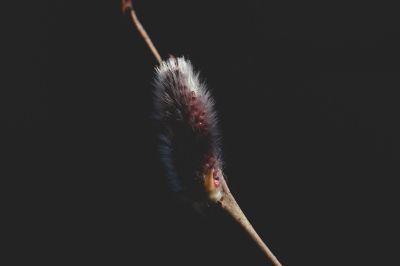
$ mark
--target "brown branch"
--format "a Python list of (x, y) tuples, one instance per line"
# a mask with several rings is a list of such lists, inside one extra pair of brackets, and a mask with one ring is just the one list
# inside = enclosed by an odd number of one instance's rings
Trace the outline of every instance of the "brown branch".
[(275, 266), (282, 266), (281, 264), (272, 252), (264, 242), (255, 230), (237, 203), (235, 199), (231, 193), (228, 187), (224, 178), (221, 178), (222, 188), (224, 194), (223, 198), (219, 202), (222, 209), (226, 211), (233, 217), (235, 221), (241, 225), (250, 236), (256, 243), (262, 251), (269, 259), (273, 264)]
[[(222, 182), (222, 188), (224, 195), (219, 202), (220, 207), (229, 213), (233, 217), (235, 221), (239, 223), (250, 236), (256, 243), (262, 251), (273, 264), (275, 266), (282, 266), (278, 260), (268, 247), (263, 241), (253, 227), (244, 214), (231, 193), (228, 187), (224, 178), (222, 177), (221, 184)], [(122, 10), (124, 13), (129, 10), (133, 23), (139, 32), (149, 48), (158, 62), (161, 63), (162, 59), (147, 33), (137, 17), (132, 5), (132, 0), (122, 0)]]
[(160, 64), (162, 60), (160, 55), (155, 47), (146, 31), (140, 22), (133, 8), (132, 1), (130, 0), (122, 0), (122, 10), (123, 12), (130, 11), (130, 15), (132, 19), (133, 23), (140, 34), (146, 43), (148, 47), (158, 62)]

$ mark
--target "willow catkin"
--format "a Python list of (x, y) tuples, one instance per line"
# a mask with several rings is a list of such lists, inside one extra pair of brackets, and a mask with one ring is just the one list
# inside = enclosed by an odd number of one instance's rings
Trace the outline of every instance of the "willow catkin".
[(199, 74), (194, 71), (190, 61), (183, 58), (171, 58), (161, 62), (157, 68), (154, 82), (155, 90), (154, 96), (155, 116), (158, 122), (160, 134), (160, 153), (166, 176), (172, 190), (176, 192), (182, 192), (196, 201), (207, 199), (216, 202), (221, 199), (222, 193), (220, 181), (222, 174), (222, 163), (217, 118), (214, 106), (214, 102), (205, 84), (199, 81)]

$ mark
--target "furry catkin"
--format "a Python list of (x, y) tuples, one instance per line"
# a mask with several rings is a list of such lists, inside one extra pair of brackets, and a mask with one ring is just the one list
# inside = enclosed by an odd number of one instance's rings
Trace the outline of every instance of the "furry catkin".
[(216, 201), (220, 199), (222, 195), (219, 181), (222, 174), (222, 164), (217, 121), (213, 100), (204, 83), (200, 82), (198, 73), (194, 72), (191, 62), (183, 58), (171, 58), (162, 62), (157, 68), (154, 82), (155, 90), (154, 97), (155, 117), (158, 123), (160, 135), (160, 155), (168, 181), (172, 190), (176, 192), (183, 192), (195, 200), (202, 200), (205, 196), (212, 200)]

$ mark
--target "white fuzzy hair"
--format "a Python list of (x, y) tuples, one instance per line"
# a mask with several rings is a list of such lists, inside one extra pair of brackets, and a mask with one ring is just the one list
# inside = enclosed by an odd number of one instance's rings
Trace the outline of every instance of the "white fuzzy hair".
[[(194, 72), (192, 65), (190, 61), (185, 59), (184, 57), (176, 58), (171, 57), (167, 60), (161, 62), (160, 66), (156, 68), (157, 76), (157, 80), (161, 81), (165, 80), (167, 76), (178, 71), (181, 73), (183, 80), (181, 80), (187, 84), (188, 88), (192, 89), (197, 94), (199, 91), (199, 87), (203, 86), (199, 81), (199, 75)], [(203, 87), (201, 89), (205, 90), (207, 88)]]

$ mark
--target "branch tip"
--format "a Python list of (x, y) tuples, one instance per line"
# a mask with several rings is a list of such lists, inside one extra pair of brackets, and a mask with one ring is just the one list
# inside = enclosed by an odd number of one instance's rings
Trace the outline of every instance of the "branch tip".
[(132, 3), (132, 1), (130, 0), (121, 0), (121, 5), (122, 13), (126, 13), (124, 12), (128, 11), (133, 8)]

